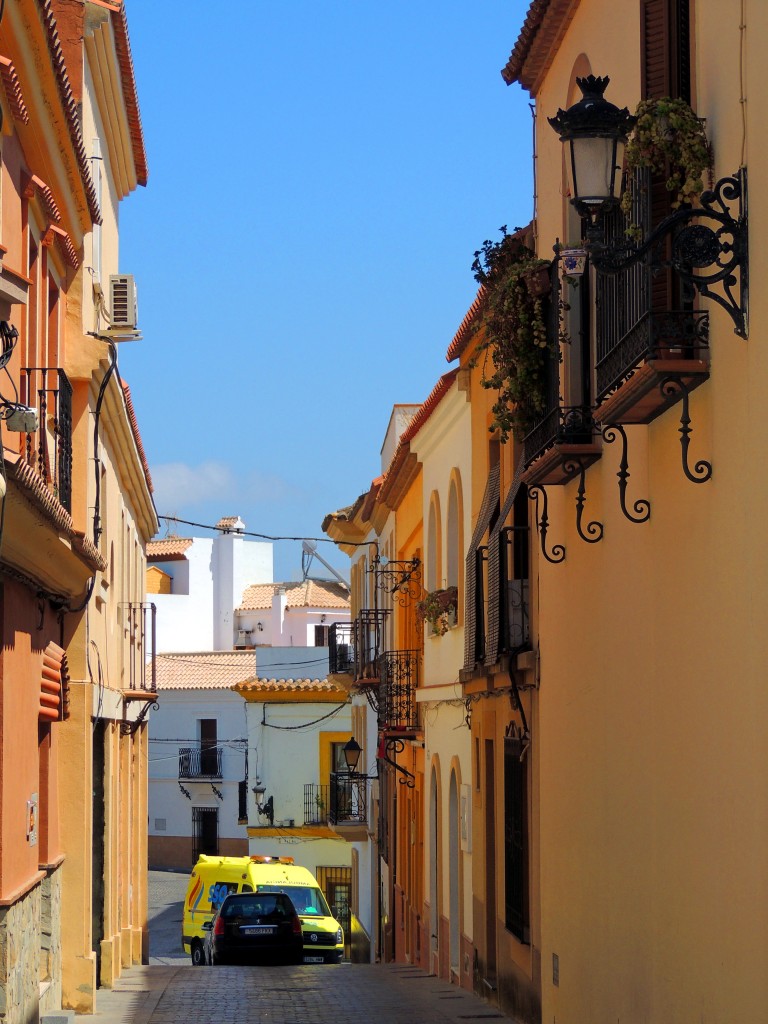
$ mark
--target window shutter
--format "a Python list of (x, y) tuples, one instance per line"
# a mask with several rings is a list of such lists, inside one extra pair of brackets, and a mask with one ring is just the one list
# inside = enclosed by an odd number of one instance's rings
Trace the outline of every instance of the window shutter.
[(39, 720), (49, 722), (62, 720), (69, 715), (69, 696), (68, 677), (65, 651), (60, 647), (51, 641), (43, 653), (43, 661), (40, 686), (39, 709)]
[(466, 560), (465, 589), (465, 637), (464, 668), (471, 671), (477, 662), (475, 657), (477, 634), (477, 603), (479, 578), (477, 570), (477, 551), (499, 503), (500, 466), (497, 462), (490, 470), (479, 515), (471, 541)]
[[(641, 83), (643, 99), (680, 98), (690, 102), (691, 95), (690, 70), (690, 23), (689, 0), (642, 0), (642, 74)], [(651, 282), (651, 308), (663, 312), (677, 306), (675, 282), (671, 268), (653, 275)], [(650, 211), (651, 225), (655, 226), (672, 212), (672, 196), (666, 187), (666, 173), (652, 177), (650, 189)]]
[(515, 499), (519, 490), (525, 461), (521, 458), (518, 463), (512, 483), (507, 494), (499, 516), (491, 532), (488, 543), (488, 617), (485, 652), (485, 665), (494, 665), (499, 658), (501, 622), (501, 598), (504, 575), (502, 571), (503, 528), (514, 506)]

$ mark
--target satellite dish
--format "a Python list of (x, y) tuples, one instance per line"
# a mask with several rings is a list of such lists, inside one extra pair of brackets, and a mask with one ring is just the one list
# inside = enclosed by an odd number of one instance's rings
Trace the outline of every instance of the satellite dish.
[(310, 554), (314, 554), (317, 549), (317, 544), (314, 540), (305, 539), (302, 543), (302, 549), (305, 553)]

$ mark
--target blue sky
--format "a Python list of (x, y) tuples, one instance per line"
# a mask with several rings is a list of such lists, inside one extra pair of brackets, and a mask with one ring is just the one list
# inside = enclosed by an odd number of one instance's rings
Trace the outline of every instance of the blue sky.
[[(448, 367), (444, 354), (477, 290), (470, 269), (474, 251), (504, 223), (512, 228), (532, 218), (532, 122), (528, 96), (500, 76), (524, 19), (529, 0), (388, 0), (387, 4), (330, 0), (214, 4), (193, 0), (183, 5), (129, 0), (127, 11), (149, 167), (149, 183), (122, 204), (120, 271), (136, 275), (142, 342), (120, 347), (120, 370), (131, 387), (155, 487), (158, 512), (204, 523), (239, 513), (250, 530), (271, 535), (319, 537), (324, 515), (353, 501), (380, 472), (380, 450), (393, 403), (421, 403)], [(275, 578), (295, 579), (301, 568), (300, 542), (275, 544)], [(327, 543), (319, 551), (344, 572), (348, 560)]]

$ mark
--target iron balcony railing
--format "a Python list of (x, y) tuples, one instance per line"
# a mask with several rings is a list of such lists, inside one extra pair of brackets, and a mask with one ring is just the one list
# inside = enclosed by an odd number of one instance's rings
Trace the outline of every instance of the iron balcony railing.
[(355, 634), (355, 622), (338, 622), (331, 625), (329, 631), (329, 672), (333, 674), (341, 674), (350, 673), (354, 670), (356, 657)]
[(591, 442), (596, 430), (591, 408), (584, 406), (563, 406), (558, 404), (549, 411), (524, 438), (523, 444), (525, 465), (528, 466), (555, 444), (587, 444)]
[(21, 370), (20, 400), (24, 404), (37, 409), (39, 421), (36, 437), (30, 433), (22, 435), (22, 454), (28, 464), (35, 469), (60, 503), (68, 512), (72, 512), (72, 386), (62, 369), (46, 367), (28, 367)]
[(330, 788), (328, 785), (304, 784), (304, 825), (310, 825), (327, 824), (329, 817)]
[(389, 611), (378, 609), (362, 609), (351, 623), (336, 623), (329, 629), (329, 672), (351, 673), (355, 682), (373, 681), (378, 679), (378, 660), (386, 645), (386, 628)]
[[(626, 381), (638, 367), (650, 359), (701, 359), (708, 348), (709, 320), (708, 311), (671, 310), (664, 312), (647, 311), (621, 336), (616, 337), (618, 318), (612, 322), (614, 337), (610, 339), (612, 343), (603, 345), (604, 353), (596, 366), (597, 400), (603, 401)], [(609, 333), (605, 328), (603, 338)], [(605, 320), (610, 322), (607, 314)]]
[[(596, 399), (599, 404), (618, 388), (647, 360), (660, 358), (699, 359), (708, 347), (708, 313), (691, 309), (675, 273), (671, 268), (659, 269), (651, 266), (654, 255), (652, 250), (645, 258), (615, 273), (598, 273), (596, 281), (595, 311), (596, 315)], [(631, 221), (640, 226), (645, 237), (651, 233), (654, 216), (654, 192), (650, 171), (641, 169), (635, 172)], [(604, 217), (605, 243), (620, 254), (630, 246), (626, 233), (626, 220), (622, 211), (617, 210)]]
[(186, 747), (179, 749), (179, 779), (222, 779), (222, 747)]
[(413, 730), (419, 727), (417, 706), (415, 696), (419, 680), (420, 651), (415, 650), (385, 652), (379, 659), (378, 725), (380, 729), (393, 730)]
[(367, 776), (348, 772), (337, 772), (330, 775), (329, 795), (330, 799), (328, 818), (329, 824), (338, 825), (362, 823), (367, 822)]
[(128, 659), (128, 678), (125, 683), (126, 688), (133, 691), (156, 692), (156, 605), (150, 602), (126, 602), (119, 605), (120, 611), (123, 618), (123, 628), (130, 644)]

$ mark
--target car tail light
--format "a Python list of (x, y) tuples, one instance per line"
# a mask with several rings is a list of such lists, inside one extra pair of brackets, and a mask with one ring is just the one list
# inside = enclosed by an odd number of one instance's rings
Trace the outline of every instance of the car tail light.
[(217, 936), (223, 936), (225, 933), (225, 928), (223, 919), (221, 917), (217, 917), (214, 924), (213, 934)]
[(292, 930), (295, 935), (301, 935), (302, 933), (301, 922), (298, 915), (294, 914), (292, 920)]

